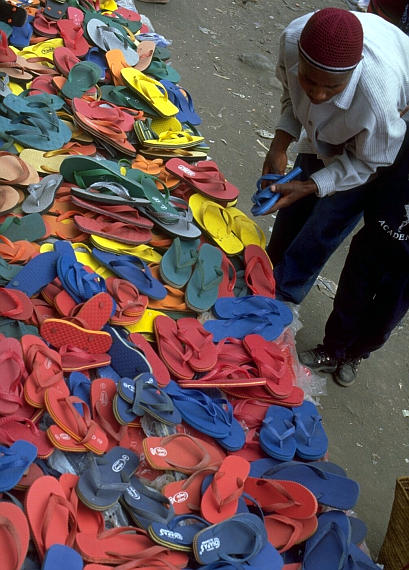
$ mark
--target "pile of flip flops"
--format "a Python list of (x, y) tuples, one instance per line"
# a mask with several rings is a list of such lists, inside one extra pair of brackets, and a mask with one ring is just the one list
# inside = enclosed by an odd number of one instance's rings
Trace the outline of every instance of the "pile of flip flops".
[(360, 547), (366, 536), (366, 525), (350, 513), (358, 500), (359, 486), (341, 467), (327, 460), (328, 440), (316, 407), (297, 384), (300, 371), (289, 327), (293, 315), (287, 306), (275, 299), (275, 283), (262, 228), (236, 206), (240, 190), (226, 180), (215, 161), (207, 159), (208, 146), (197, 128), (201, 121), (177, 71), (170, 64), (169, 40), (149, 29), (136, 11), (118, 7), (115, 1), (0, 0), (0, 415), (0, 541), (2, 570), (216, 569), (267, 570), (357, 570), (378, 568)]

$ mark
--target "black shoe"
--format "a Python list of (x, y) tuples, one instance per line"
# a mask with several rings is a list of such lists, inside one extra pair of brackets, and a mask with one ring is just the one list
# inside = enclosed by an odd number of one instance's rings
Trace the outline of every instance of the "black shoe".
[(334, 378), (336, 382), (340, 385), (344, 387), (350, 386), (355, 382), (358, 370), (359, 365), (362, 359), (358, 358), (350, 361), (346, 361), (341, 363), (334, 374)]
[(300, 353), (299, 356), (301, 363), (313, 370), (331, 373), (335, 372), (338, 368), (340, 364), (339, 360), (329, 354), (322, 345), (318, 345), (316, 348)]

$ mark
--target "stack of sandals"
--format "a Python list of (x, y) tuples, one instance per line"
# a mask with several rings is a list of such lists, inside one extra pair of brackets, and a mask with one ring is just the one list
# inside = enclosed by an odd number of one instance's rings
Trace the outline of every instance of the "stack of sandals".
[(365, 541), (366, 524), (350, 514), (358, 499), (359, 485), (339, 466), (328, 461), (328, 440), (316, 407), (297, 384), (303, 372), (296, 359), (289, 307), (275, 299), (275, 283), (262, 228), (236, 206), (240, 190), (227, 180), (214, 160), (207, 160), (208, 145), (198, 129), (201, 120), (178, 72), (170, 65), (169, 41), (143, 24), (140, 15), (109, 0), (2, 2), (0, 28), (0, 423), (0, 534), (2, 570), (94, 570), (150, 568), (330, 569), (349, 570), (377, 568), (359, 546)]

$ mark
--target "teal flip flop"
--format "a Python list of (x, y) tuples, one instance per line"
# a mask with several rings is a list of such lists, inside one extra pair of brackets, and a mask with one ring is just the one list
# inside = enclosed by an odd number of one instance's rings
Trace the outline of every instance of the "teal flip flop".
[(61, 90), (62, 94), (69, 99), (72, 99), (76, 97), (80, 97), (87, 91), (96, 85), (100, 79), (101, 69), (97, 64), (87, 61), (82, 61), (73, 66), (69, 73), (66, 81)]
[(219, 285), (223, 278), (223, 272), (221, 268), (222, 262), (222, 254), (219, 248), (205, 243), (200, 247), (197, 262), (190, 279), (187, 284), (185, 294), (185, 301), (188, 307), (197, 312), (201, 312), (209, 310), (215, 303), (218, 297), (218, 291)]
[(41, 215), (37, 213), (29, 214), (22, 217), (12, 216), (8, 216), (0, 226), (0, 234), (4, 236), (13, 242), (21, 240), (35, 241), (43, 237), (46, 232), (46, 227)]
[(171, 286), (177, 288), (183, 288), (189, 280), (191, 276), (194, 264), (196, 263), (198, 256), (199, 239), (189, 240), (182, 240), (177, 236), (161, 259), (159, 268), (162, 279)]

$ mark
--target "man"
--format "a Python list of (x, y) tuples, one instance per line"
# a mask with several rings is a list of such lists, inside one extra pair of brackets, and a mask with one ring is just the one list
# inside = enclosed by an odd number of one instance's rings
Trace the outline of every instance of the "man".
[[(398, 232), (406, 211), (404, 205), (409, 203), (406, 150), (406, 124), (401, 115), (409, 103), (409, 38), (395, 26), (372, 14), (354, 13), (335, 8), (327, 8), (294, 20), (282, 34), (277, 74), (283, 85), (281, 118), (263, 167), (263, 173), (283, 173), (287, 163), (287, 149), (292, 141), (299, 140), (299, 153), (296, 162), (303, 170), (302, 179), (270, 188), (280, 192), (281, 197), (269, 212), (279, 211), (267, 250), (275, 267), (278, 298), (299, 304), (313, 284), (317, 275), (330, 255), (356, 225), (364, 211), (366, 224), (354, 239), (341, 278), (332, 313), (327, 324), (324, 345), (299, 356), (304, 363), (317, 370), (335, 372), (335, 378), (341, 385), (349, 385), (354, 381), (359, 361), (384, 343), (408, 308), (408, 257), (407, 226)], [(374, 258), (373, 246), (376, 242), (379, 252)], [(373, 310), (383, 313), (375, 317)], [(399, 276), (399, 286), (393, 285)]]

